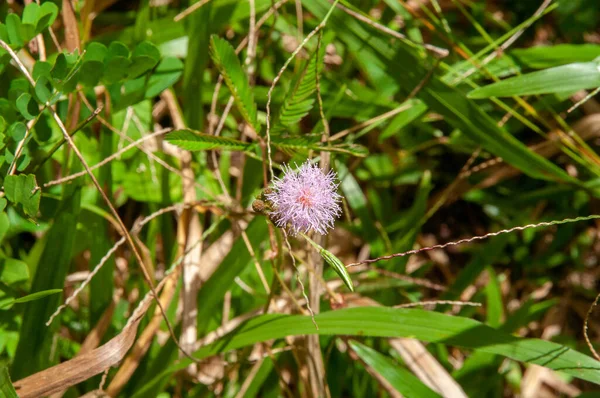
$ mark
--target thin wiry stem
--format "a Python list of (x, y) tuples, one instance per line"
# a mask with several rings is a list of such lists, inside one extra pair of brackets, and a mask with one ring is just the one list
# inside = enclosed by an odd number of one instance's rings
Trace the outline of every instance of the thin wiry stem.
[(451, 83), (451, 85), (454, 85), (470, 76), (478, 70), (478, 69), (483, 67), (505, 51), (513, 44), (536, 19), (536, 18), (542, 14), (547, 7), (551, 4), (552, 0), (545, 0), (535, 12), (529, 22), (525, 24), (522, 28), (518, 30), (509, 38), (501, 45), (494, 51), (489, 54), (478, 66), (470, 69)]
[[(95, 170), (120, 157), (124, 153), (133, 148), (136, 147), (143, 142), (151, 138), (153, 138), (165, 134), (173, 130), (170, 128), (166, 128), (144, 136), (130, 144), (94, 165), (90, 167), (90, 170)], [(44, 187), (48, 187), (61, 184), (70, 181), (88, 174), (86, 170), (58, 179), (48, 182), (43, 185)]]
[(517, 226), (512, 228), (486, 234), (463, 239), (456, 241), (431, 246), (399, 253), (384, 256), (373, 259), (364, 260), (359, 262), (353, 263), (346, 265), (347, 268), (363, 264), (369, 264), (398, 257), (402, 257), (423, 252), (439, 249), (443, 249), (451, 246), (455, 246), (480, 240), (483, 240), (500, 235), (535, 228), (551, 226), (596, 219), (600, 219), (600, 215), (588, 215), (590, 216), (585, 216), (547, 222), (543, 222), (521, 226)]
[(600, 361), (600, 356), (593, 346), (589, 338), (588, 333), (588, 322), (594, 309), (597, 305), (599, 300), (600, 300), (600, 292), (595, 298), (594, 302), (591, 304), (590, 308), (589, 308), (584, 321), (583, 332), (586, 343), (588, 346), (594, 357), (599, 361)]
[(600, 92), (600, 87), (598, 87), (576, 103), (571, 107), (567, 110), (567, 113), (570, 113), (586, 102), (591, 98), (593, 97)]
[(483, 304), (476, 302), (458, 301), (448, 300), (429, 300), (425, 301), (403, 304), (394, 306), (394, 308), (410, 308), (419, 306), (436, 305), (451, 305), (468, 306), (481, 307)]
[(285, 242), (291, 258), (293, 267), (294, 267), (296, 274), (296, 278), (301, 288), (302, 294), (306, 302), (307, 308), (310, 314), (312, 322), (317, 330), (319, 329), (315, 319), (315, 315), (311, 307), (309, 299), (306, 293), (305, 287), (301, 279), (299, 270), (296, 264), (295, 256), (292, 254), (292, 250), (291, 245), (289, 241), (288, 235), (285, 229), (282, 229), (284, 237)]
[(191, 14), (199, 9), (210, 1), (211, 0), (201, 0), (196, 3), (195, 3), (174, 17), (174, 22), (178, 22)]
[[(123, 237), (111, 247), (78, 288), (67, 298), (63, 304), (59, 306), (46, 323), (46, 327), (50, 325), (56, 316), (73, 301), (90, 282), (95, 275), (100, 271), (103, 266), (118, 249), (121, 246), (126, 242), (125, 236)], [(192, 205), (190, 204), (176, 204), (160, 209), (137, 222), (131, 230), (131, 234), (137, 234), (145, 224), (146, 224), (157, 217), (172, 211), (179, 211), (184, 208)]]
[(272, 177), (274, 176), (271, 149), (271, 138), (270, 134), (271, 126), (271, 111), (272, 93), (276, 85), (289, 65), (299, 52), (301, 51), (311, 38), (315, 36), (319, 31), (325, 27), (328, 20), (339, 1), (340, 0), (335, 0), (332, 6), (324, 18), (315, 29), (311, 31), (295, 50), (293, 51), (291, 55), (286, 61), (274, 79), (268, 91), (267, 97), (266, 112), (267, 115), (266, 120), (267, 154), (269, 166), (269, 171)]
[(406, 42), (412, 43), (416, 45), (421, 46), (435, 54), (440, 58), (444, 58), (449, 55), (449, 50), (443, 48), (437, 47), (433, 45), (424, 43), (423, 44), (419, 43), (412, 42), (409, 38), (402, 34), (393, 30), (370, 19), (348, 8), (341, 4), (337, 4), (337, 7), (341, 10), (345, 12), (349, 15), (357, 19), (382, 32)]

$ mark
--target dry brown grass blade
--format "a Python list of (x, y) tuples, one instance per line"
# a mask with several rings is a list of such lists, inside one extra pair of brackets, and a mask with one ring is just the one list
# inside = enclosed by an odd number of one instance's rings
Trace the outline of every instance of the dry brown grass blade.
[[(98, 347), (102, 339), (111, 323), (112, 317), (118, 301), (121, 295), (121, 291), (113, 296), (113, 299), (94, 328), (90, 332), (86, 337), (77, 354), (77, 356), (83, 355)], [(51, 398), (60, 398), (66, 393), (66, 389), (49, 397)]]
[(15, 382), (14, 386), (20, 398), (36, 398), (53, 394), (59, 392), (88, 379), (119, 363), (131, 347), (135, 339), (138, 325), (152, 301), (144, 300), (139, 308), (135, 311), (133, 320), (115, 337), (102, 346), (70, 360)]
[[(183, 278), (182, 295), (182, 327), (180, 343), (184, 350), (191, 353), (196, 342), (197, 334), (197, 296), (201, 281), (200, 268), (203, 245), (197, 243), (202, 239), (203, 229), (199, 214), (192, 208), (185, 208), (178, 221), (181, 227), (178, 237), (180, 254), (185, 253), (181, 266)], [(189, 151), (179, 150), (179, 157), (181, 161), (181, 172), (184, 177), (182, 183), (184, 202), (193, 204), (197, 199), (196, 190), (194, 184), (195, 178), (192, 166), (192, 156)], [(176, 129), (182, 129), (186, 127), (175, 96), (171, 91), (167, 90), (160, 95), (165, 102), (171, 118)], [(193, 375), (198, 372), (196, 364), (191, 364), (188, 368), (188, 374)]]
[(425, 384), (433, 390), (445, 397), (462, 397), (466, 398), (467, 396), (460, 386), (425, 347), (422, 343), (417, 340), (406, 338), (389, 339), (390, 344), (402, 357), (405, 363), (418, 378)]
[[(131, 352), (126, 358), (115, 376), (109, 385), (106, 391), (110, 396), (117, 396), (131, 377), (149, 348), (153, 338), (158, 330), (163, 318), (161, 310), (157, 307), (153, 317), (136, 342)], [(159, 300), (163, 308), (167, 308), (173, 297), (175, 292), (180, 268), (178, 266), (167, 278), (164, 288)]]

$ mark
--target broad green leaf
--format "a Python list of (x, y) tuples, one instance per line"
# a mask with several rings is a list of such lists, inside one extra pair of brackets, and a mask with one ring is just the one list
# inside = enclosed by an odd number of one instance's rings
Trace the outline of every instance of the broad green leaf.
[(53, 88), (46, 76), (41, 76), (37, 79), (34, 90), (37, 97), (41, 102), (45, 104), (52, 98), (52, 94)]
[[(90, 87), (96, 86), (104, 74), (105, 67), (104, 63), (109, 51), (102, 43), (92, 42), (87, 46), (85, 55), (83, 57), (81, 68), (81, 72), (79, 78), (79, 82), (84, 85)], [(118, 79), (123, 73), (121, 71), (117, 73), (113, 73), (107, 78), (114, 78)]]
[[(182, 111), (187, 123), (187, 127), (198, 130), (203, 130), (205, 121), (204, 102), (202, 93), (206, 92), (207, 83), (203, 78), (210, 61), (209, 50), (210, 34), (221, 31), (221, 24), (230, 23), (232, 15), (228, 15), (223, 18), (214, 17), (214, 11), (224, 5), (224, 2), (210, 2), (188, 17), (187, 23), (183, 25), (181, 34), (176, 37), (186, 36), (194, 39), (183, 43), (178, 46), (184, 54), (186, 60), (184, 68), (182, 81), (183, 83), (182, 100), (186, 105)], [(171, 25), (182, 25), (171, 22)]]
[(4, 191), (8, 200), (15, 204), (22, 205), (24, 213), (31, 217), (35, 217), (38, 211), (40, 202), (41, 192), (37, 187), (35, 176), (32, 174), (26, 175), (21, 174), (17, 175), (10, 175), (5, 178), (4, 183)]
[(189, 130), (176, 130), (166, 135), (165, 140), (181, 148), (191, 151), (195, 151), (219, 149), (245, 150), (251, 145), (249, 144), (235, 139), (205, 134)]
[(114, 83), (124, 79), (127, 75), (131, 62), (129, 58), (129, 51), (122, 43), (116, 42), (112, 42), (108, 50), (108, 53), (104, 61), (104, 68), (103, 81), (107, 83)]
[(32, 96), (28, 93), (24, 93), (19, 96), (16, 102), (16, 106), (20, 113), (28, 120), (33, 120), (39, 113), (39, 107), (37, 103)]
[(520, 49), (515, 49), (508, 52), (509, 56), (513, 58), (520, 64), (528, 68), (537, 69), (544, 69), (572, 63), (583, 62), (590, 62), (600, 56), (600, 45), (594, 44), (559, 44), (551, 46), (537, 46)]
[(38, 15), (38, 20), (36, 26), (36, 33), (40, 33), (45, 29), (52, 25), (58, 15), (59, 9), (52, 1), (47, 1), (42, 3)]
[(42, 77), (44, 77), (48, 79), (48, 80), (52, 79), (52, 75), (51, 73), (53, 66), (51, 63), (43, 61), (37, 61), (34, 66), (33, 68), (32, 75), (33, 79), (37, 81), (38, 80)]
[(145, 93), (145, 98), (152, 98), (160, 94), (161, 92), (170, 87), (178, 81), (183, 72), (183, 64), (179, 59), (172, 57), (165, 57), (159, 64), (151, 75), (148, 82)]
[(225, 40), (215, 35), (211, 36), (210, 54), (217, 68), (223, 77), (225, 82), (234, 98), (235, 103), (244, 119), (252, 126), (257, 133), (260, 131), (260, 126), (257, 121), (257, 108), (254, 100), (254, 96), (246, 75), (243, 70), (233, 47)]
[(441, 397), (439, 395), (424, 384), (408, 370), (395, 363), (392, 359), (387, 357), (373, 349), (354, 340), (350, 340), (349, 343), (352, 348), (360, 358), (364, 362), (387, 380), (393, 388), (399, 392), (404, 396), (409, 397), (430, 398)]
[(351, 292), (354, 291), (352, 280), (343, 262), (330, 252), (325, 249), (307, 236), (303, 234), (301, 235), (316, 249), (327, 264), (331, 266)]
[(514, 96), (559, 93), (569, 93), (584, 89), (592, 89), (600, 86), (600, 61), (592, 61), (594, 62), (578, 63), (565, 65), (525, 74), (509, 78), (474, 90), (469, 93), (469, 98), (507, 97)]
[(51, 74), (54, 79), (63, 80), (67, 76), (69, 71), (67, 57), (65, 53), (60, 53), (57, 57), (55, 61), (54, 66), (51, 71)]
[[(111, 81), (112, 78), (116, 81), (123, 77), (122, 73), (110, 73), (105, 76), (104, 71), (105, 67), (103, 63), (94, 59), (89, 61), (84, 61), (81, 66), (81, 70), (79, 78), (79, 82), (83, 85), (89, 87), (95, 87), (99, 82), (102, 79), (106, 81)], [(127, 62), (123, 63), (127, 65)]]
[(22, 31), (22, 24), (20, 18), (15, 14), (7, 14), (6, 21), (5, 19), (6, 25), (7, 33), (10, 44), (18, 48), (23, 47), (26, 41)]
[(134, 50), (131, 57), (132, 63), (128, 72), (128, 77), (137, 77), (149, 71), (155, 67), (160, 60), (160, 53), (157, 47), (150, 42), (144, 41), (137, 46)]
[(40, 10), (41, 7), (35, 2), (30, 2), (32, 3), (27, 4), (23, 10), (22, 19), (22, 23), (29, 24), (35, 26), (38, 22)]
[(0, 281), (5, 284), (10, 286), (17, 283), (29, 280), (29, 270), (26, 264), (22, 261), (17, 259), (9, 258), (0, 259)]
[[(360, 307), (327, 312), (314, 316), (320, 329), (316, 330), (310, 316), (274, 314), (263, 315), (252, 319), (213, 343), (200, 349), (192, 355), (199, 359), (269, 340), (310, 334), (416, 338), (421, 341), (437, 343), (500, 355), (517, 361), (535, 364), (563, 372), (580, 379), (600, 384), (600, 365), (595, 359), (560, 344), (544, 340), (520, 338), (492, 328), (473, 319), (416, 309), (398, 309), (382, 307)], [(170, 366), (162, 374), (168, 375), (186, 367), (192, 362), (184, 358), (179, 364)], [(152, 390), (154, 382), (150, 381), (139, 393)]]
[(4, 398), (19, 398), (12, 384), (7, 367), (3, 366), (0, 370), (0, 395)]
[(27, 128), (25, 124), (21, 122), (14, 122), (8, 129), (8, 134), (13, 140), (17, 142), (21, 140), (25, 137), (27, 130)]

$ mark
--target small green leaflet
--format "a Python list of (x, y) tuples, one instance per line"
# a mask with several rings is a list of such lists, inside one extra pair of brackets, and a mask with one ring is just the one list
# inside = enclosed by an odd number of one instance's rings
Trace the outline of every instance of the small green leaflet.
[(319, 245), (311, 239), (304, 234), (301, 234), (319, 253), (326, 262), (333, 268), (343, 281), (350, 291), (354, 291), (352, 281), (344, 264), (334, 255)]

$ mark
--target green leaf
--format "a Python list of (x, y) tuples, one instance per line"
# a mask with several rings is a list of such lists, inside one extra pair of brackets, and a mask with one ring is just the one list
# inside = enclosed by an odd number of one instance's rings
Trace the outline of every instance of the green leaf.
[(22, 23), (30, 24), (35, 26), (37, 23), (39, 16), (40, 11), (40, 7), (37, 3), (33, 2), (26, 5), (23, 11), (22, 18)]
[[(7, 214), (3, 210), (0, 214), (0, 243), (3, 241), (5, 236), (9, 229), (10, 225), (9, 219)], [(2, 198), (2, 201), (3, 199), (6, 205), (6, 199)]]
[(234, 98), (235, 103), (242, 116), (248, 124), (252, 126), (257, 133), (261, 131), (257, 119), (257, 108), (254, 100), (254, 96), (248, 81), (247, 76), (242, 68), (234, 49), (227, 41), (215, 35), (211, 36), (210, 54), (217, 68), (223, 77), (225, 82)]
[(47, 296), (59, 293), (63, 292), (62, 291), (62, 289), (49, 289), (47, 290), (41, 291), (25, 296), (19, 298), (14, 300), (14, 303), (23, 303), (41, 299)]
[(176, 130), (166, 135), (165, 140), (181, 148), (191, 151), (196, 151), (218, 149), (245, 150), (250, 147), (250, 144), (235, 139), (205, 134), (189, 130)]
[(526, 48), (510, 50), (509, 56), (515, 59), (518, 63), (523, 65), (528, 68), (539, 69), (549, 68), (561, 65), (579, 62), (590, 62), (600, 56), (600, 45), (594, 44), (559, 44), (551, 46), (537, 46)]
[(592, 89), (600, 86), (600, 61), (594, 61), (583, 63), (575, 63), (556, 67), (512, 77), (474, 90), (469, 93), (469, 98), (507, 97), (514, 96), (559, 93), (569, 93), (584, 89)]
[[(85, 55), (84, 55), (81, 67), (81, 71), (79, 79), (79, 82), (85, 86), (92, 87), (96, 86), (104, 74), (105, 67), (104, 62), (107, 57), (109, 50), (102, 43), (92, 42), (87, 46)], [(114, 74), (113, 76), (109, 76), (109, 78), (115, 77)]]
[[(421, 341), (437, 343), (500, 355), (517, 361), (535, 364), (563, 372), (580, 379), (600, 384), (600, 365), (595, 359), (560, 344), (540, 339), (529, 339), (521, 338), (499, 331), (472, 319), (417, 309), (398, 309), (382, 307), (359, 307), (326, 312), (315, 316), (319, 329), (315, 329), (310, 316), (271, 314), (259, 316), (250, 320), (213, 343), (200, 349), (192, 355), (199, 359), (269, 340), (310, 334), (416, 338)], [(184, 358), (179, 364), (171, 366), (164, 371), (162, 375), (169, 375), (188, 366), (192, 361)], [(154, 383), (150, 381), (139, 393), (151, 391)]]
[(69, 71), (67, 57), (65, 53), (60, 53), (57, 57), (53, 67), (51, 71), (51, 74), (54, 79), (63, 80), (67, 76)]
[(49, 1), (45, 1), (47, 2), (43, 2), (40, 8), (38, 16), (38, 20), (36, 26), (36, 33), (39, 33), (53, 24), (55, 20), (58, 15), (59, 11), (58, 7), (53, 3)]
[(415, 376), (411, 372), (395, 363), (394, 361), (373, 349), (356, 341), (352, 340), (348, 342), (352, 348), (360, 358), (364, 362), (387, 380), (393, 388), (399, 392), (404, 396), (409, 397), (430, 398), (441, 397), (439, 395), (424, 384)]
[(26, 263), (22, 261), (16, 259), (10, 258), (0, 259), (0, 281), (5, 284), (10, 286), (17, 283), (29, 280), (29, 270)]
[(0, 370), (0, 393), (3, 398), (19, 398), (12, 384), (7, 367), (3, 366)]
[(313, 53), (313, 54), (292, 84), (291, 88), (287, 93), (282, 106), (273, 127), (274, 133), (287, 127), (299, 123), (301, 119), (305, 117), (313, 107), (315, 100), (314, 95), (316, 91), (316, 78), (322, 67), (322, 61), (324, 54), (324, 46), (322, 46), (320, 54)]
[(165, 57), (159, 64), (151, 75), (148, 82), (145, 93), (145, 98), (152, 98), (160, 94), (161, 92), (175, 84), (180, 78), (183, 72), (183, 63), (178, 58), (172, 57)]
[(54, 66), (50, 63), (45, 61), (37, 61), (34, 65), (33, 69), (32, 74), (33, 79), (36, 80), (43, 76), (48, 77), (46, 78), (51, 78), (51, 71), (53, 67)]
[(368, 155), (368, 149), (360, 144), (344, 144), (328, 145), (325, 143), (321, 143), (321, 138), (319, 137), (296, 136), (292, 137), (288, 137), (274, 136), (271, 141), (272, 145), (282, 151), (291, 155), (297, 152), (308, 152), (309, 150), (330, 152), (337, 153), (346, 154), (358, 157), (364, 157)]
[(117, 42), (112, 42), (108, 49), (108, 53), (104, 61), (104, 72), (102, 80), (107, 83), (115, 83), (120, 81), (126, 77), (128, 73), (128, 70), (131, 64), (131, 60), (129, 58), (129, 50), (123, 43)]
[(19, 111), (27, 120), (31, 120), (35, 118), (39, 113), (39, 107), (37, 103), (33, 97), (28, 93), (24, 93), (19, 96), (16, 102), (16, 106)]
[(13, 140), (18, 142), (18, 141), (22, 140), (25, 136), (27, 131), (27, 128), (25, 124), (21, 122), (15, 122), (10, 126), (8, 130), (8, 134)]
[(15, 14), (10, 13), (6, 18), (6, 26), (9, 42), (15, 47), (19, 48), (23, 47), (25, 43), (25, 39), (23, 35), (20, 18)]
[(28, 175), (20, 174), (18, 175), (10, 175), (5, 178), (4, 183), (4, 191), (8, 200), (15, 204), (19, 204), (23, 206), (23, 211), (28, 215), (32, 217), (36, 217), (39, 207), (41, 194), (41, 190), (36, 190), (37, 186), (35, 175), (31, 174)]
[(131, 57), (132, 63), (128, 72), (128, 76), (135, 78), (149, 71), (155, 67), (160, 60), (160, 50), (150, 42), (144, 41), (135, 48)]
[(335, 271), (339, 276), (350, 291), (354, 291), (353, 284), (348, 272), (343, 262), (330, 252), (328, 251), (304, 234), (301, 234), (319, 253), (326, 263), (330, 265)]
[(53, 88), (49, 81), (47, 77), (41, 75), (37, 80), (35, 86), (35, 92), (37, 97), (42, 103), (46, 103), (51, 100)]

